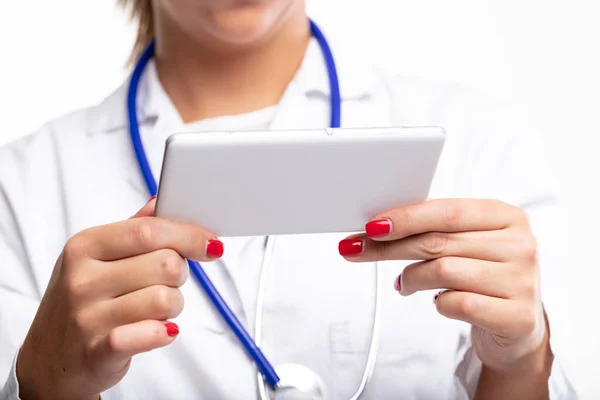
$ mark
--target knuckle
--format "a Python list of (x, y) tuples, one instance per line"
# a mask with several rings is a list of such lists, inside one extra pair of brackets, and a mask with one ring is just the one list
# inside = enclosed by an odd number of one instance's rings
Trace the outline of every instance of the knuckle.
[(522, 279), (521, 288), (523, 296), (527, 299), (534, 299), (538, 297), (538, 295), (539, 287), (537, 283), (537, 279), (530, 277), (529, 277)]
[(87, 256), (85, 249), (85, 240), (83, 235), (75, 235), (67, 241), (63, 249), (63, 254), (62, 252), (63, 260), (70, 262), (79, 261), (83, 259)]
[(520, 236), (519, 241), (519, 245), (520, 251), (522, 255), (526, 260), (531, 261), (537, 263), (538, 253), (538, 245), (537, 240), (533, 234), (529, 233)]
[(164, 319), (173, 318), (181, 313), (183, 306), (183, 296), (178, 289), (171, 288), (164, 286), (158, 286), (155, 292), (154, 299), (154, 308), (159, 315), (159, 319)]
[(135, 227), (133, 233), (135, 240), (145, 246), (152, 247), (158, 240), (159, 235), (160, 231), (158, 224), (154, 218), (146, 218), (138, 220), (140, 221)]
[(160, 340), (164, 335), (164, 327), (165, 326), (160, 323), (154, 323), (156, 324), (152, 324), (152, 326), (148, 333), (152, 342), (156, 342)]
[(398, 225), (399, 226), (407, 226), (411, 224), (413, 219), (413, 217), (408, 207), (399, 207), (395, 212), (394, 219), (394, 223)]
[(518, 224), (526, 226), (530, 226), (530, 220), (529, 215), (526, 210), (516, 207), (515, 210), (515, 215), (514, 219)]
[(184, 269), (183, 260), (181, 256), (176, 252), (172, 250), (168, 249), (160, 252), (159, 258), (159, 267), (166, 281), (181, 284), (184, 277)]
[(208, 238), (207, 234), (203, 229), (196, 226), (194, 226), (189, 228), (185, 228), (183, 229), (188, 229), (186, 232), (186, 236), (188, 239), (190, 243), (205, 243)]
[(439, 232), (433, 232), (431, 233), (425, 234), (420, 242), (422, 252), (431, 257), (438, 257), (443, 253), (446, 248), (449, 239), (447, 233)]
[(446, 225), (452, 227), (460, 224), (464, 217), (464, 210), (459, 206), (450, 202), (445, 202), (441, 207), (442, 217)]
[(495, 210), (495, 212), (507, 212), (508, 210), (508, 216), (510, 216), (510, 210), (517, 211), (521, 210), (517, 207), (504, 201), (496, 199), (490, 199), (485, 201), (489, 201), (489, 207), (491, 210)]
[(84, 341), (92, 341), (98, 338), (100, 333), (104, 334), (105, 332), (102, 317), (104, 309), (102, 304), (97, 303), (91, 304), (86, 304), (82, 306), (72, 301), (66, 310), (63, 310), (63, 314), (61, 317), (65, 322), (69, 324), (69, 329), (73, 331), (78, 337)]
[(79, 299), (87, 296), (91, 292), (95, 285), (94, 281), (86, 274), (79, 272), (73, 272), (68, 274), (66, 278), (66, 290), (69, 295), (73, 298)]
[(462, 296), (457, 303), (457, 310), (460, 316), (467, 317), (471, 319), (475, 319), (479, 311), (477, 303), (472, 297), (468, 296)]
[(436, 260), (432, 263), (432, 267), (433, 279), (438, 282), (444, 282), (450, 280), (454, 272), (451, 263), (450, 259), (442, 257)]
[(169, 288), (162, 286), (157, 286), (154, 292), (153, 300), (154, 304), (154, 308), (159, 314), (164, 315), (168, 314), (172, 306), (172, 302), (170, 294)]
[(488, 202), (489, 202), (491, 208), (499, 209), (501, 208), (505, 208), (509, 205), (507, 203), (501, 200), (495, 199), (489, 199), (485, 201)]
[(533, 307), (527, 307), (519, 313), (521, 317), (519, 324), (521, 328), (521, 332), (525, 335), (533, 333), (536, 329), (538, 324), (539, 319), (537, 310)]
[(184, 297), (181, 291), (177, 289), (174, 290), (175, 296), (174, 306), (171, 311), (171, 315), (169, 315), (169, 318), (175, 318), (181, 314), (184, 308)]
[(76, 329), (83, 332), (87, 331), (90, 319), (87, 313), (83, 311), (77, 311), (79, 312), (75, 312), (72, 316), (72, 323)]
[(108, 332), (106, 339), (107, 350), (111, 353), (119, 353), (121, 350), (120, 341), (118, 335), (115, 333), (115, 329), (113, 329)]

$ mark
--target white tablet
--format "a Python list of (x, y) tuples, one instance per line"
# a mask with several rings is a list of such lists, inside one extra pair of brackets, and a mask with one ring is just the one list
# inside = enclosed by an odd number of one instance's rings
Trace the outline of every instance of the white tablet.
[(347, 232), (363, 231), (366, 223), (375, 215), (389, 209), (426, 200), (444, 144), (445, 136), (442, 127), (402, 127), (401, 128), (296, 130), (292, 131), (181, 133), (173, 135), (167, 140), (157, 199), (156, 216), (199, 225), (222, 237)]

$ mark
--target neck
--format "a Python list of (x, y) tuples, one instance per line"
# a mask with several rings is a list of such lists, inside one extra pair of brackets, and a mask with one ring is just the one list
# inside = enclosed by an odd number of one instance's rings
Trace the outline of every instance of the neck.
[(156, 46), (156, 63), (159, 80), (185, 123), (226, 115), (233, 115), (257, 110), (277, 104), (302, 62), (310, 37), (309, 27), (304, 12), (289, 18), (269, 40), (249, 48), (241, 49), (227, 49), (211, 47), (176, 32), (158, 36)]

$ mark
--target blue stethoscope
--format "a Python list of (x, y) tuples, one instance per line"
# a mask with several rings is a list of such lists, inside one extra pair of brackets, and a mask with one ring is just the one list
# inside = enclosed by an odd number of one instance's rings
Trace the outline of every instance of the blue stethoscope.
[[(291, 364), (283, 368), (289, 378), (282, 380), (275, 369), (265, 356), (257, 344), (229, 307), (213, 284), (201, 265), (197, 261), (187, 260), (191, 272), (255, 364), (267, 385), (272, 389), (273, 393), (280, 392), (285, 393), (281, 389), (290, 388), (302, 393), (299, 397), (297, 393), (290, 395), (294, 398), (316, 398), (322, 396), (322, 389), (318, 379), (310, 370)], [(140, 80), (146, 66), (154, 54), (154, 41), (152, 41), (141, 55), (132, 73), (127, 96), (127, 102), (130, 136), (139, 166), (144, 178), (146, 185), (151, 196), (157, 194), (157, 184), (152, 172), (141, 140), (137, 115), (137, 93)], [(309, 19), (310, 28), (312, 35), (317, 41), (322, 51), (328, 74), (330, 90), (330, 106), (331, 110), (330, 123), (330, 128), (339, 128), (341, 117), (341, 99), (337, 71), (332, 53), (328, 43), (322, 32), (314, 22)], [(377, 346), (376, 344), (379, 300), (376, 305), (371, 346), (362, 381), (356, 394), (351, 398), (358, 398), (370, 376), (374, 366), (374, 359)], [(261, 389), (261, 397), (266, 398), (265, 392)], [(284, 395), (279, 397), (276, 393), (275, 398), (289, 398)], [(290, 380), (290, 376), (296, 376)]]

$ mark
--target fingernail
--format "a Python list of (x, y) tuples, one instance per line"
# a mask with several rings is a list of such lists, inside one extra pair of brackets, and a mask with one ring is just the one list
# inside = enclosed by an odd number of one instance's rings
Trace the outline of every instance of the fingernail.
[(212, 258), (219, 258), (223, 255), (224, 251), (224, 247), (223, 243), (219, 240), (215, 239), (211, 239), (207, 241), (206, 250), (206, 255)]
[(400, 292), (401, 290), (401, 275), (399, 275), (396, 279), (394, 283), (394, 287), (396, 291)]
[(360, 254), (363, 250), (363, 239), (345, 239), (339, 242), (338, 248), (340, 255), (345, 256), (355, 256)]
[(442, 293), (444, 291), (440, 291), (434, 295), (433, 300), (433, 302), (435, 305), (439, 297)]
[(170, 322), (165, 324), (166, 331), (169, 336), (175, 336), (179, 334), (179, 326), (174, 323)]
[(154, 195), (148, 200), (148, 204), (149, 203), (157, 197), (158, 196)]
[(377, 237), (381, 237), (387, 235), (391, 232), (392, 225), (390, 220), (386, 219), (377, 219), (370, 222), (366, 224), (366, 235), (373, 238)]

